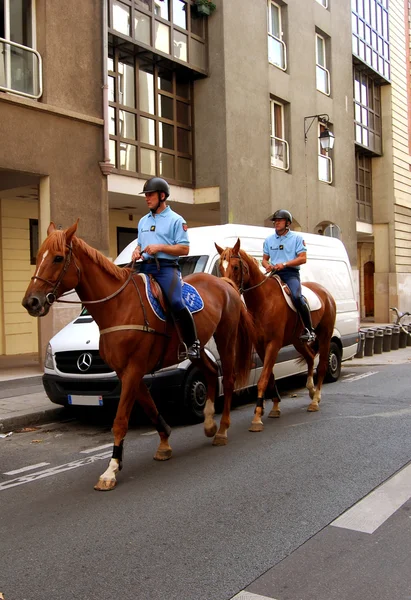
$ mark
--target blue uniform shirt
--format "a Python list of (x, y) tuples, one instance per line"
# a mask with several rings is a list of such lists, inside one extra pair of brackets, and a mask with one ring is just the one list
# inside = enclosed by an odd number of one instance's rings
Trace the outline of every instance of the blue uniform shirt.
[[(176, 213), (168, 206), (162, 212), (155, 215), (150, 212), (145, 216), (140, 219), (138, 226), (138, 233), (137, 244), (142, 250), (150, 244), (162, 244), (173, 245), (178, 244), (189, 245), (189, 241), (186, 222), (181, 216)], [(162, 252), (158, 252), (155, 257), (162, 259), (176, 260), (178, 257)], [(143, 259), (152, 258), (149, 254), (143, 253)]]
[[(285, 235), (280, 236), (275, 233), (267, 237), (263, 246), (263, 253), (269, 256), (271, 265), (273, 265), (290, 261), (297, 257), (301, 253), (307, 251), (304, 240), (301, 234), (289, 230)], [(300, 266), (295, 267), (291, 267), (299, 270)]]

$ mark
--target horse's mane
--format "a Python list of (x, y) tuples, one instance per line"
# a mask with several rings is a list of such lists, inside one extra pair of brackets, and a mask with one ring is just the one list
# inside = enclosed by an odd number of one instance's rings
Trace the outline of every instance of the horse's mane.
[[(123, 280), (127, 275), (127, 270), (117, 266), (100, 252), (90, 246), (83, 240), (73, 235), (73, 249), (77, 247), (86, 254), (89, 258), (103, 269), (110, 275), (119, 280)], [(60, 253), (64, 255), (66, 250), (66, 238), (64, 230), (55, 230), (47, 237), (40, 248), (39, 253), (48, 250), (52, 252)]]
[(239, 253), (242, 259), (246, 261), (249, 265), (255, 267), (259, 270), (260, 270), (259, 264), (257, 260), (253, 257), (245, 252), (244, 250), (240, 249)]

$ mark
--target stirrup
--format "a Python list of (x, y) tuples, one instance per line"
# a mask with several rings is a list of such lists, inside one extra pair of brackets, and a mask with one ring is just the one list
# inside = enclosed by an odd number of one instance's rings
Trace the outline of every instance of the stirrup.
[(200, 352), (201, 348), (199, 340), (197, 340), (189, 347), (183, 342), (181, 342), (178, 348), (178, 360), (181, 361), (188, 359), (200, 359)]
[(314, 341), (316, 337), (314, 332), (310, 331), (308, 328), (305, 328), (304, 332), (301, 334), (299, 339), (302, 341), (309, 343)]

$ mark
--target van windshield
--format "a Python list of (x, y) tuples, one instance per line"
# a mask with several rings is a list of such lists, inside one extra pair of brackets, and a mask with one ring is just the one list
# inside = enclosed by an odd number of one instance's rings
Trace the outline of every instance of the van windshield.
[[(179, 258), (179, 262), (182, 274), (182, 278), (193, 273), (204, 272), (207, 261), (209, 257), (206, 255), (200, 255), (196, 256), (185, 256)], [(89, 314), (87, 308), (83, 307), (79, 316), (84, 316)], [(123, 267), (126, 265), (118, 265)]]

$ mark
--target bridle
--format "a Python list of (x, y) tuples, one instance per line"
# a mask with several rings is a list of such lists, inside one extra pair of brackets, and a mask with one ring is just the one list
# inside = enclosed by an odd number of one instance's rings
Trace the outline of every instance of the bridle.
[[(55, 283), (46, 279), (35, 275), (30, 280), (39, 280), (53, 287), (52, 291), (46, 294), (46, 302), (51, 306), (55, 301), (63, 303), (78, 304), (84, 305), (101, 303), (109, 300), (120, 294), (130, 281), (135, 273), (131, 268), (128, 278), (120, 288), (108, 296), (102, 299), (85, 301), (67, 300), (63, 300), (57, 297), (56, 293), (64, 278), (70, 266), (72, 258), (77, 271), (78, 282), (74, 289), (80, 283), (81, 277), (81, 271), (74, 257), (73, 252), (72, 244), (66, 244), (66, 246), (69, 250), (65, 258), (65, 262), (61, 271)], [(66, 292), (67, 295), (72, 292)]]
[(240, 262), (241, 281), (239, 289), (240, 294), (243, 294), (256, 288), (257, 288), (263, 284), (271, 277), (276, 273), (272, 270), (264, 279), (257, 284), (246, 289), (244, 289), (244, 272), (249, 273), (249, 269), (244, 267), (244, 262), (240, 254), (236, 255), (232, 254), (229, 259), (230, 260), (234, 258), (239, 260)]
[(52, 291), (46, 294), (46, 302), (51, 306), (57, 299), (57, 291), (61, 284), (70, 266), (72, 258), (77, 270), (78, 280), (78, 284), (80, 281), (81, 273), (79, 268), (77, 264), (74, 259), (73, 254), (72, 244), (65, 244), (69, 251), (66, 255), (64, 264), (62, 269), (55, 283), (51, 281), (41, 277), (35, 275), (30, 279), (33, 281), (37, 279), (38, 280), (48, 284), (53, 287)]

